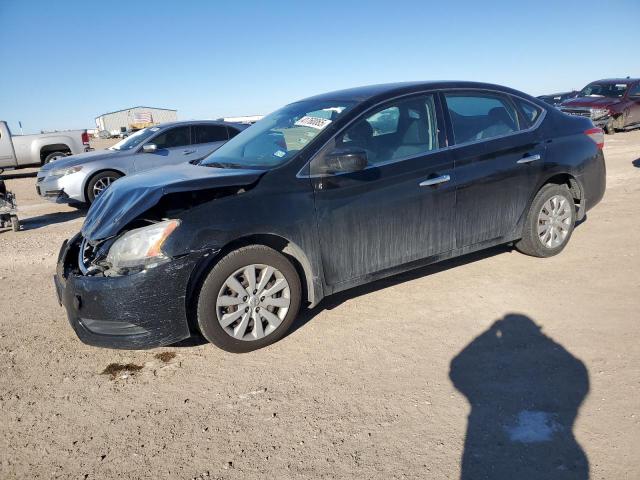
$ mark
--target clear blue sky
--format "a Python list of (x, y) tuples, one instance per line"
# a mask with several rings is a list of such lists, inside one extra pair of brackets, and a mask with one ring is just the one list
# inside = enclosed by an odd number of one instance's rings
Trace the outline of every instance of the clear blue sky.
[(404, 80), (461, 79), (501, 83), (535, 95), (578, 88), (594, 79), (616, 76), (640, 76), (640, 57), (637, 38), (640, 27), (640, 0), (574, 1), (376, 1), (251, 1), (60, 1), (0, 0), (0, 119), (6, 119), (15, 133), (20, 119), (27, 133), (42, 129), (93, 128), (95, 115), (136, 105), (176, 108), (181, 119), (267, 113), (286, 103), (317, 93), (354, 86)]

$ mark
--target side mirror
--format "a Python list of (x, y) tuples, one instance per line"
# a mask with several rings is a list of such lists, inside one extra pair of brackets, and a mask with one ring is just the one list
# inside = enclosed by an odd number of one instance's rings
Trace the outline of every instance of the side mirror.
[(143, 145), (142, 150), (146, 153), (153, 153), (157, 151), (158, 149), (157, 145), (152, 143), (148, 143), (148, 144)]
[(363, 170), (368, 166), (367, 154), (364, 150), (358, 149), (335, 149), (326, 155), (321, 165), (319, 165), (319, 173), (333, 174), (340, 173), (350, 173)]

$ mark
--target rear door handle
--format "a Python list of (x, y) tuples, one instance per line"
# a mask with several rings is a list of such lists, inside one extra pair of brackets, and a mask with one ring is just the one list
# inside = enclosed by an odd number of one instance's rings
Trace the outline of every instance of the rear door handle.
[(420, 188), (421, 187), (428, 186), (432, 186), (446, 182), (450, 181), (450, 175), (444, 175), (437, 177), (428, 179), (419, 183)]
[(196, 150), (194, 149), (188, 150), (190, 149), (187, 149), (183, 151), (184, 156), (185, 155), (188, 155), (196, 152)]
[(537, 154), (533, 155), (529, 155), (524, 157), (517, 161), (518, 164), (525, 164), (533, 162), (542, 159), (541, 155)]

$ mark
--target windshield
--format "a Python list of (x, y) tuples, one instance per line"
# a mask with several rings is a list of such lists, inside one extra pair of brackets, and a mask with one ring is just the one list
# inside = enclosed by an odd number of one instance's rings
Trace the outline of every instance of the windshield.
[(618, 84), (610, 83), (605, 84), (590, 84), (583, 88), (580, 93), (580, 96), (585, 97), (602, 97), (619, 98), (623, 96), (628, 86), (629, 85), (622, 83)]
[(137, 131), (109, 148), (111, 150), (128, 150), (132, 149), (136, 147), (145, 141), (160, 130), (160, 127), (151, 127)]
[(356, 102), (336, 101), (303, 101), (286, 106), (267, 116), (235, 137), (203, 160), (200, 165), (225, 168), (252, 168), (265, 169), (274, 167), (287, 161), (306, 146), (310, 142), (323, 130), (353, 106)]

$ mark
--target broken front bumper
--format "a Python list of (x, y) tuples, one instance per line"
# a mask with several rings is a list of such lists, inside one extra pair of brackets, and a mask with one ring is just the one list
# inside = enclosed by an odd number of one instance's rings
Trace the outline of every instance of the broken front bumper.
[(174, 343), (190, 336), (186, 307), (186, 295), (189, 278), (201, 255), (197, 254), (187, 255), (136, 274), (109, 277), (101, 276), (84, 276), (77, 270), (79, 235), (62, 245), (54, 279), (58, 300), (66, 309), (69, 321), (80, 340), (88, 345), (124, 349), (142, 349), (162, 346)]

